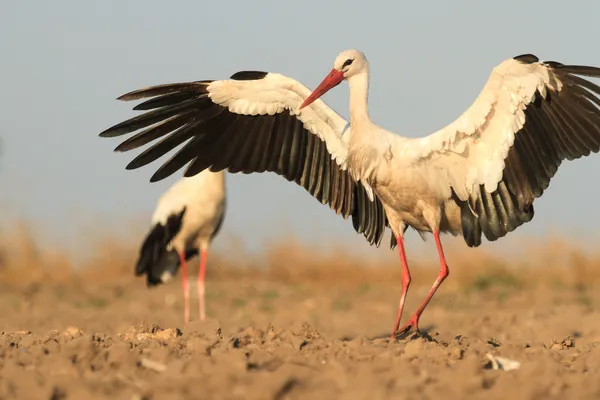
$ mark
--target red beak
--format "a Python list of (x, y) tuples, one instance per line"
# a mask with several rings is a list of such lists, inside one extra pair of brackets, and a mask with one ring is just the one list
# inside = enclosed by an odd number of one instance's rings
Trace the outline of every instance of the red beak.
[(328, 91), (339, 84), (340, 84), (343, 79), (343, 72), (335, 69), (332, 69), (330, 73), (327, 76), (311, 94), (298, 109), (301, 109), (309, 105), (322, 96)]

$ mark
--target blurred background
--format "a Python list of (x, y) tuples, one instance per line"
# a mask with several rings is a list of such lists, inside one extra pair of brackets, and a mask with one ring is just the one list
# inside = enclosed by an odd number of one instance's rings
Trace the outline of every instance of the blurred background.
[[(157, 163), (132, 172), (123, 168), (136, 154), (111, 152), (120, 140), (100, 139), (98, 132), (133, 115), (130, 105), (114, 100), (118, 95), (143, 86), (177, 81), (226, 78), (238, 70), (257, 69), (283, 73), (315, 88), (342, 49), (357, 48), (365, 52), (371, 64), (370, 114), (378, 124), (408, 137), (424, 136), (455, 120), (475, 99), (496, 64), (521, 53), (535, 53), (540, 59), (600, 66), (596, 40), (600, 35), (599, 2), (581, 0), (567, 11), (559, 0), (486, 2), (418, 2), (374, 1), (370, 3), (351, 1), (308, 1), (291, 3), (271, 1), (205, 3), (196, 1), (163, 2), (151, 0), (88, 2), (65, 0), (55, 2), (7, 2), (0, 17), (0, 49), (2, 53), (0, 141), (0, 274), (4, 280), (32, 281), (60, 276), (52, 268), (71, 272), (95, 265), (109, 281), (111, 268), (131, 280), (134, 260), (158, 197), (180, 174), (155, 184), (148, 183)], [(329, 274), (335, 262), (343, 266), (335, 278), (340, 280), (347, 268), (388, 268), (400, 277), (396, 251), (388, 250), (388, 236), (379, 249), (370, 246), (351, 228), (351, 222), (340, 218), (300, 188), (274, 174), (227, 175), (228, 207), (222, 231), (215, 241), (212, 254), (217, 261), (209, 262), (208, 279), (231, 266), (279, 270), (313, 269), (320, 274)], [(445, 238), (452, 274), (447, 286), (461, 273), (475, 275), (487, 273), (489, 257), (516, 268), (553, 263), (565, 277), (571, 275), (574, 253), (579, 266), (589, 265), (595, 271), (600, 210), (597, 206), (599, 156), (563, 163), (544, 196), (535, 202), (536, 218), (497, 243), (485, 242), (479, 249), (467, 249), (461, 239)], [(432, 240), (424, 243), (414, 232), (408, 232), (407, 252), (416, 268), (438, 264)], [(347, 116), (348, 87), (344, 84), (323, 98), (341, 114)], [(368, 280), (376, 272), (359, 275)]]

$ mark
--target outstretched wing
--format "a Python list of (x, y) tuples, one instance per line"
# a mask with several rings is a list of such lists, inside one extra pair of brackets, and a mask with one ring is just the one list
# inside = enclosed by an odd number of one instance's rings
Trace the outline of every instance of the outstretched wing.
[(136, 106), (134, 110), (151, 110), (118, 124), (101, 133), (102, 138), (120, 136), (145, 128), (120, 144), (114, 151), (128, 151), (156, 141), (128, 164), (127, 169), (139, 168), (159, 158), (187, 141), (185, 145), (159, 168), (152, 177), (151, 182), (163, 179), (189, 163), (184, 175), (190, 177), (208, 168), (214, 172), (226, 169), (231, 173), (248, 173), (272, 171), (303, 187), (315, 198), (346, 218), (351, 215), (355, 230), (365, 236), (370, 244), (379, 245), (384, 234), (387, 220), (382, 204), (367, 183), (355, 181), (346, 164), (349, 137), (351, 133), (348, 122), (320, 100), (298, 111), (298, 107), (311, 92), (297, 81), (279, 74), (251, 71), (235, 73), (229, 80), (210, 80), (160, 85), (136, 90), (118, 98), (124, 100), (149, 99)]
[(541, 196), (564, 159), (571, 160), (600, 151), (600, 87), (582, 77), (600, 77), (600, 68), (539, 61), (535, 55), (525, 54), (505, 61), (495, 68), (481, 93), (471, 107), (453, 123), (427, 137), (407, 141), (402, 153), (412, 164), (425, 163), (437, 164), (441, 181), (464, 203), (462, 213), (463, 235), (469, 245), (479, 246), (482, 230), (488, 240), (495, 240), (533, 218), (533, 200)]

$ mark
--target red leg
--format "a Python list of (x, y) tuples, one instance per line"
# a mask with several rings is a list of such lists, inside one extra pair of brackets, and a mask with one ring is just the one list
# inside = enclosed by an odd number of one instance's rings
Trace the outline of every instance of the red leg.
[(187, 276), (187, 270), (185, 258), (183, 252), (180, 252), (179, 254), (182, 273), (182, 285), (184, 300), (184, 322), (186, 327), (188, 326), (190, 319), (190, 315), (189, 286)]
[(200, 320), (205, 320), (206, 316), (205, 309), (205, 283), (206, 261), (207, 254), (206, 250), (202, 250), (200, 256), (200, 263), (199, 270), (198, 274), (197, 287), (199, 302), (199, 306)]
[(418, 326), (419, 320), (424, 310), (442, 282), (446, 279), (449, 274), (449, 270), (445, 258), (439, 236), (439, 232), (435, 231), (434, 235), (440, 259), (440, 271), (437, 278), (424, 301), (414, 314), (399, 332), (400, 333), (405, 333), (409, 331), (412, 326), (418, 333), (419, 329)]
[(399, 304), (396, 321), (394, 327), (393, 331), (392, 336), (393, 337), (400, 325), (402, 315), (407, 293), (411, 280), (410, 272), (409, 272), (402, 235), (400, 234), (397, 239), (398, 246), (402, 269), (402, 291)]

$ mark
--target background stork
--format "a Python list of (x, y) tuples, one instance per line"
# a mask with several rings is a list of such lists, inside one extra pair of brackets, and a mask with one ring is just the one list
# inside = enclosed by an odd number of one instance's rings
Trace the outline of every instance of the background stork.
[[(412, 139), (391, 133), (372, 122), (368, 112), (369, 65), (363, 53), (348, 49), (335, 58), (333, 70), (313, 92), (295, 80), (279, 74), (254, 71), (240, 71), (227, 80), (209, 80), (168, 84), (144, 88), (120, 96), (122, 100), (149, 99), (134, 108), (149, 111), (105, 130), (100, 136), (113, 137), (145, 129), (121, 143), (115, 150), (129, 151), (166, 135), (135, 158), (126, 168), (139, 168), (159, 158), (181, 144), (188, 142), (155, 172), (150, 181), (162, 180), (189, 163), (184, 176), (192, 176), (206, 169), (246, 173), (272, 171), (302, 186), (317, 199), (345, 217), (352, 215), (353, 227), (372, 244), (380, 245), (386, 226), (392, 229), (392, 247), (398, 242), (402, 266), (402, 293), (393, 332), (417, 331), (420, 316), (439, 286), (449, 273), (439, 236), (440, 232), (461, 235), (469, 246), (480, 246), (482, 234), (492, 242), (532, 219), (534, 199), (541, 196), (564, 159), (572, 160), (600, 150), (600, 87), (578, 76), (600, 77), (600, 68), (566, 65), (555, 62), (540, 62), (534, 55), (521, 55), (504, 61), (495, 68), (477, 99), (456, 121), (427, 137)], [(435, 238), (441, 265), (439, 274), (425, 300), (402, 329), (398, 329), (410, 280), (402, 236), (409, 225), (421, 235), (430, 232)], [(350, 86), (350, 121), (345, 120), (318, 98), (345, 79)]]
[(160, 198), (152, 218), (152, 225), (142, 244), (135, 270), (137, 276), (146, 275), (148, 286), (154, 286), (169, 281), (175, 274), (180, 266), (182, 270), (182, 285), (184, 300), (184, 320), (187, 327), (190, 319), (190, 300), (186, 261), (196, 255), (200, 256), (197, 286), (200, 320), (206, 320), (205, 303), (205, 280), (207, 253), (211, 242), (218, 233), (224, 220), (226, 200), (225, 191), (225, 173), (221, 171), (216, 173), (206, 170), (194, 176), (180, 179), (173, 184)]

